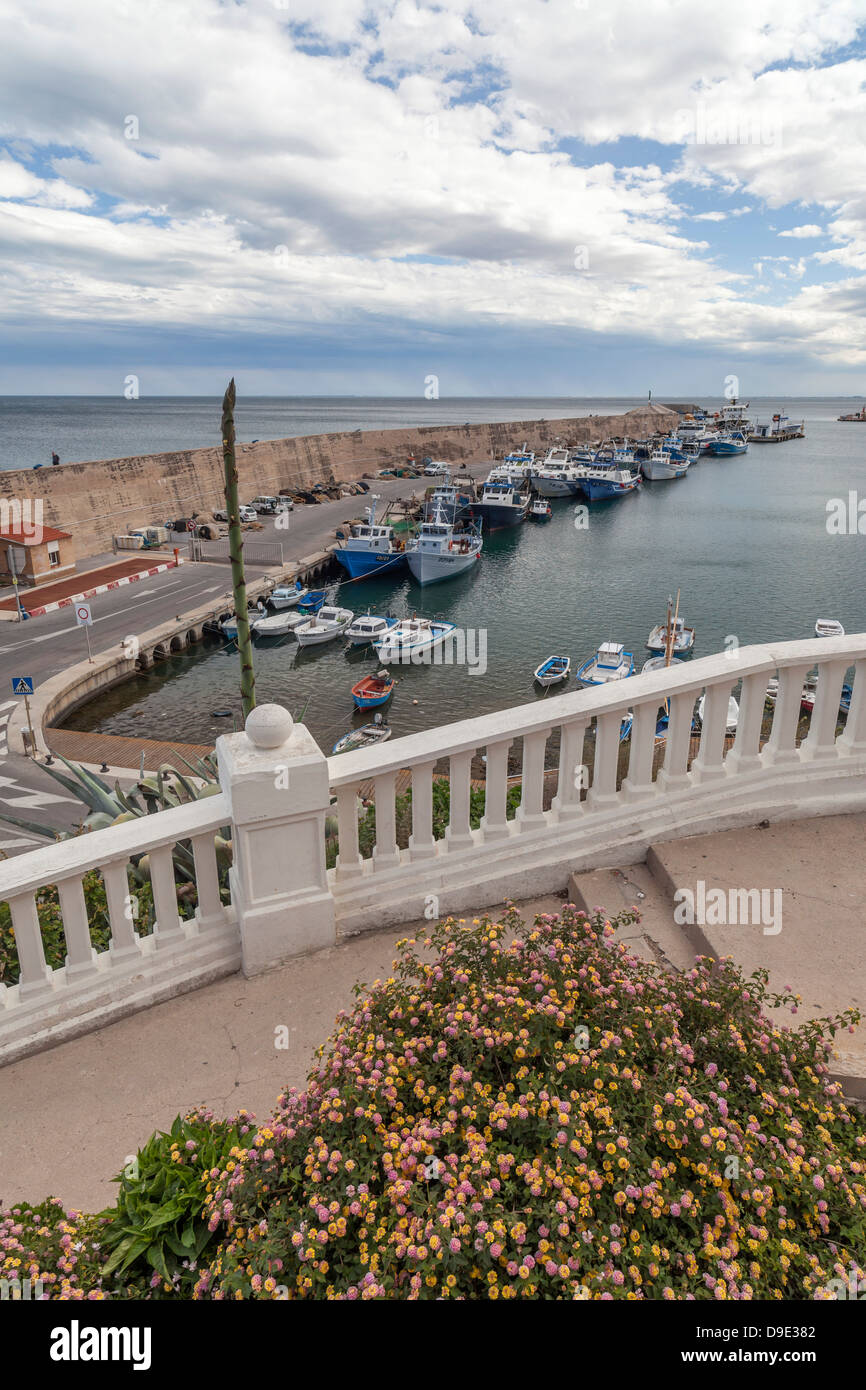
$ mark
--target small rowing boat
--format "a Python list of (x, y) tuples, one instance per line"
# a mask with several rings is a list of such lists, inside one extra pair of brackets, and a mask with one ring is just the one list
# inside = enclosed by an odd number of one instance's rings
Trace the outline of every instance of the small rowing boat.
[(815, 636), (825, 638), (845, 635), (845, 630), (842, 624), (837, 620), (819, 618), (815, 624)]
[(355, 705), (360, 709), (376, 708), (385, 705), (392, 695), (397, 681), (385, 670), (381, 670), (374, 675), (369, 675), (363, 678), (353, 686), (351, 692)]
[(398, 623), (398, 619), (390, 615), (386, 617), (366, 613), (356, 617), (346, 631), (346, 636), (350, 644), (359, 646), (371, 644), (379, 640)]
[(570, 673), (570, 658), (566, 656), (554, 656), (548, 658), (535, 669), (534, 676), (535, 681), (546, 688), (567, 679)]
[(270, 638), (282, 636), (290, 632), (306, 620), (303, 614), (287, 610), (283, 610), (266, 617), (261, 617), (252, 623), (252, 631), (258, 638)]
[[(389, 726), (378, 721), (370, 725), (366, 725), (349, 731), (338, 740), (333, 747), (332, 751), (334, 755), (366, 748), (390, 738), (392, 730)], [(377, 720), (381, 722), (381, 716), (377, 716)]]
[(309, 590), (298, 581), (293, 585), (281, 585), (274, 588), (268, 598), (268, 603), (273, 609), (280, 610), (295, 607), (309, 594)]
[(432, 655), (433, 651), (444, 644), (457, 630), (454, 623), (414, 617), (402, 620), (375, 643), (377, 655), (382, 663), (427, 664), (434, 659)]
[(321, 607), (318, 612), (295, 628), (295, 634), (300, 645), (304, 646), (324, 643), (334, 639), (346, 630), (355, 616), (351, 610), (335, 607)]

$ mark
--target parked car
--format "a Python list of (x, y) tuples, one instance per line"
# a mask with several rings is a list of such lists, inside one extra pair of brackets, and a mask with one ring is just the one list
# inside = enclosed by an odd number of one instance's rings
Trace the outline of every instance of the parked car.
[(241, 522), (251, 522), (257, 520), (257, 515), (253, 506), (245, 504), (241, 504), (239, 508), (239, 518)]
[(273, 515), (282, 511), (293, 511), (293, 503), (291, 499), (281, 496), (268, 496), (262, 495), (253, 499), (252, 505), (259, 514)]
[(435, 476), (448, 473), (450, 469), (449, 462), (442, 460), (431, 460), (424, 468), (424, 475)]

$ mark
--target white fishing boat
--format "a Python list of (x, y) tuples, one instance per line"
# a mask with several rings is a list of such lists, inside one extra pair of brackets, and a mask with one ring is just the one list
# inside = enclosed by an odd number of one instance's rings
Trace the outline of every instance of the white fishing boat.
[(570, 672), (570, 657), (553, 655), (549, 657), (535, 669), (534, 678), (537, 683), (544, 687), (549, 687), (557, 683), (568, 679)]
[(305, 615), (286, 610), (267, 616), (260, 617), (252, 623), (252, 631), (257, 637), (264, 638), (277, 637), (287, 634), (306, 621)]
[(380, 639), (392, 628), (397, 624), (398, 618), (391, 616), (381, 616), (368, 613), (357, 616), (346, 631), (346, 637), (351, 645), (365, 645), (374, 643)]
[(688, 460), (677, 460), (664, 450), (660, 448), (651, 450), (648, 457), (641, 460), (640, 466), (643, 477), (649, 481), (669, 480), (684, 477), (689, 467)]
[(669, 665), (679, 664), (679, 660), (674, 658), (669, 662), (663, 654), (650, 657), (641, 668), (641, 674), (657, 670), (664, 669)]
[(815, 624), (815, 635), (818, 637), (832, 637), (845, 635), (845, 630), (842, 624), (838, 620), (826, 619), (818, 619)]
[(374, 646), (381, 663), (423, 664), (428, 655), (441, 646), (456, 632), (456, 624), (424, 618), (413, 617), (399, 622), (384, 635)]
[(268, 598), (268, 604), (275, 609), (280, 610), (295, 607), (309, 592), (308, 588), (298, 582), (293, 585), (283, 585), (275, 587)]
[[(739, 714), (739, 708), (737, 700), (733, 696), (729, 696), (726, 718), (726, 732), (730, 733), (735, 731), (737, 726)], [(696, 712), (699, 723), (703, 725), (706, 695), (702, 695), (697, 704)]]
[(410, 571), (414, 579), (422, 586), (453, 578), (471, 568), (479, 559), (482, 548), (482, 537), (474, 530), (456, 531), (451, 523), (445, 520), (440, 510), (435, 520), (423, 522), (417, 537), (406, 544), (406, 556)]
[[(220, 621), (220, 627), (224, 635), (228, 638), (233, 639), (237, 638), (238, 632), (238, 619), (236, 613)], [(248, 623), (251, 627), (260, 617), (263, 610), (257, 607), (247, 610), (247, 617)]]
[(672, 655), (680, 655), (692, 649), (695, 643), (696, 633), (695, 628), (686, 626), (683, 619), (678, 617), (671, 618), (670, 603), (666, 623), (659, 624), (651, 630), (646, 643), (647, 648), (653, 653), (665, 653), (670, 645)]
[(354, 613), (350, 610), (338, 607), (323, 606), (314, 614), (295, 628), (295, 634), (301, 646), (321, 644), (332, 640), (344, 632), (353, 621)]
[(552, 511), (548, 502), (543, 498), (538, 497), (531, 503), (530, 513), (530, 517), (535, 520), (545, 521), (551, 519), (552, 515)]
[(600, 645), (595, 655), (580, 666), (576, 673), (576, 678), (584, 684), (591, 685), (604, 684), (631, 676), (634, 669), (633, 654), (624, 650), (623, 644), (607, 642)]

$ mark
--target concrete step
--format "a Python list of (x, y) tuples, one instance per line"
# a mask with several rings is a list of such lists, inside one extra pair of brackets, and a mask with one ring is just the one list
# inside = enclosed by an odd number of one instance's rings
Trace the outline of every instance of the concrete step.
[(572, 874), (569, 880), (568, 900), (589, 914), (599, 906), (612, 916), (633, 905), (641, 912), (641, 920), (625, 932), (618, 932), (616, 939), (623, 942), (631, 952), (643, 959), (669, 970), (684, 971), (692, 967), (697, 950), (681, 928), (673, 920), (671, 896), (655, 878), (646, 864), (636, 864), (624, 869), (605, 869)]

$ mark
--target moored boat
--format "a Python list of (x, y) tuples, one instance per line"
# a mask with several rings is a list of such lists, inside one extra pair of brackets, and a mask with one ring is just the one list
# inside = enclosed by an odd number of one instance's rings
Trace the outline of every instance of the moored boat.
[(256, 619), (252, 624), (252, 632), (259, 638), (279, 637), (291, 632), (298, 626), (307, 620), (304, 614), (290, 611), (280, 611), (274, 614)]
[(738, 430), (729, 434), (722, 434), (710, 442), (708, 452), (712, 455), (718, 457), (734, 456), (746, 454), (749, 449), (748, 438)]
[(366, 522), (353, 525), (350, 536), (333, 551), (334, 557), (346, 570), (352, 579), (358, 579), (387, 570), (391, 574), (405, 565), (405, 550), (403, 541), (397, 540), (391, 526), (375, 523), (375, 509), (378, 496), (371, 495)]
[(681, 655), (693, 648), (696, 637), (695, 628), (686, 626), (683, 619), (678, 617), (672, 618), (669, 605), (668, 617), (666, 622), (658, 625), (651, 630), (646, 643), (647, 648), (653, 653), (666, 653), (669, 644), (672, 655)]
[[(736, 731), (739, 715), (739, 708), (737, 700), (733, 696), (729, 696), (725, 726), (727, 734)], [(700, 697), (696, 709), (697, 719), (702, 727), (704, 718), (706, 694)]]
[(624, 650), (623, 645), (611, 642), (601, 643), (596, 653), (579, 667), (575, 677), (584, 684), (599, 685), (631, 676), (634, 669), (633, 654)]
[(586, 467), (580, 481), (581, 489), (589, 501), (605, 500), (622, 496), (637, 489), (640, 483), (640, 473), (629, 469), (590, 465)]
[(815, 635), (818, 637), (833, 637), (845, 635), (845, 630), (842, 624), (837, 620), (819, 618), (815, 624)]
[(548, 502), (544, 498), (538, 497), (533, 500), (530, 509), (530, 517), (534, 520), (546, 521), (551, 519), (552, 515), (552, 510)]
[(388, 631), (397, 624), (398, 619), (392, 615), (382, 616), (366, 613), (355, 617), (346, 631), (346, 637), (351, 645), (365, 645), (374, 643), (382, 637)]
[(316, 590), (307, 590), (305, 594), (301, 597), (298, 603), (298, 607), (300, 611), (308, 614), (317, 612), (324, 606), (327, 594), (325, 589), (320, 589)]
[(376, 708), (385, 705), (393, 694), (396, 681), (386, 670), (381, 670), (374, 675), (367, 675), (355, 684), (351, 691), (354, 703), (360, 709)]
[(442, 646), (456, 631), (456, 623), (414, 617), (402, 620), (386, 634), (376, 645), (377, 654), (381, 663), (425, 664), (426, 659), (437, 648)]
[(281, 585), (274, 588), (267, 599), (269, 605), (276, 610), (280, 610), (297, 606), (308, 594), (309, 590), (299, 580), (293, 585)]
[(332, 750), (333, 755), (354, 751), (385, 741), (391, 737), (391, 727), (381, 722), (381, 716), (377, 716), (375, 723), (350, 730), (335, 743)]
[(481, 524), (483, 530), (489, 532), (514, 526), (525, 521), (529, 509), (530, 495), (528, 490), (511, 482), (499, 482), (488, 479), (483, 486), (480, 497), (471, 503), (467, 510), (468, 518)]
[(676, 479), (684, 477), (688, 469), (688, 460), (684, 459), (678, 460), (668, 451), (659, 448), (648, 451), (647, 457), (640, 459), (640, 468), (644, 478), (649, 481), (656, 481)]
[(338, 607), (323, 606), (306, 621), (295, 627), (295, 634), (300, 645), (305, 646), (322, 644), (334, 639), (346, 630), (354, 618), (354, 613), (350, 610)]
[(413, 578), (422, 586), (456, 577), (470, 568), (478, 561), (482, 548), (482, 537), (474, 530), (458, 531), (439, 513), (437, 519), (422, 523), (418, 536), (407, 544), (406, 551), (408, 565)]
[(553, 655), (549, 657), (536, 668), (534, 675), (535, 681), (546, 688), (567, 679), (570, 673), (570, 657)]

